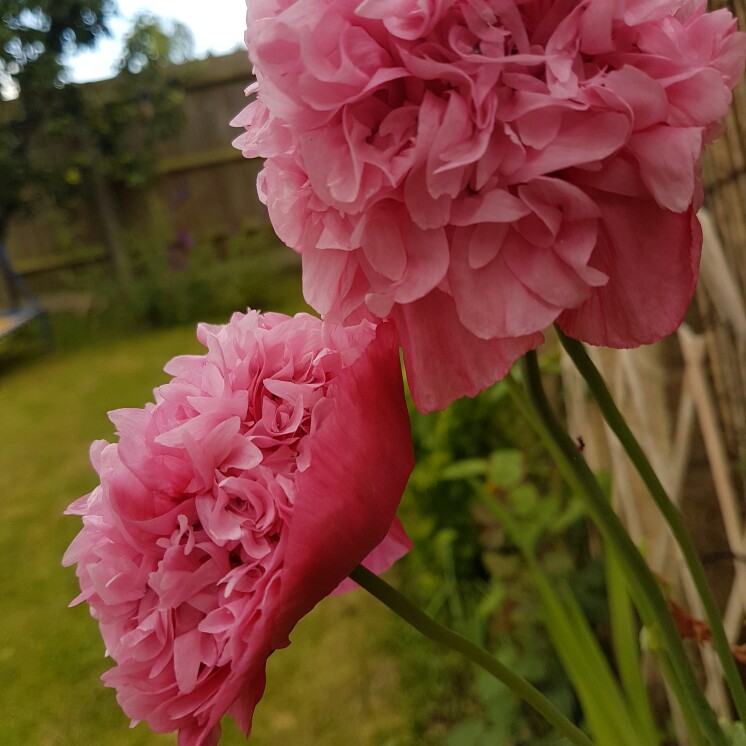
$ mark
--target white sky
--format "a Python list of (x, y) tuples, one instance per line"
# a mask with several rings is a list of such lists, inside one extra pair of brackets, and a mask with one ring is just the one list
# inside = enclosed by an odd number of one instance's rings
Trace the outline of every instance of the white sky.
[(110, 24), (113, 37), (101, 39), (94, 50), (77, 54), (70, 61), (68, 66), (73, 80), (80, 82), (111, 77), (115, 63), (121, 50), (123, 34), (129, 29), (133, 17), (140, 11), (148, 11), (162, 18), (179, 20), (190, 28), (195, 38), (196, 52), (201, 56), (208, 53), (223, 54), (242, 47), (246, 8), (244, 0), (210, 0), (206, 2), (197, 2), (186, 0), (151, 0), (147, 3), (140, 0), (118, 0), (120, 16), (113, 18)]

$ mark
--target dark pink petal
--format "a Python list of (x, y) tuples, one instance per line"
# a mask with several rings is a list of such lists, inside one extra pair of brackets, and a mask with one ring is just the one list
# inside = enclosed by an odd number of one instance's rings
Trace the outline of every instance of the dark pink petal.
[[(379, 326), (376, 338), (354, 364), (340, 373), (334, 384), (333, 408), (315, 435), (311, 447), (311, 466), (298, 476), (298, 500), (294, 508), (279, 599), (276, 608), (273, 647), (288, 645), (288, 636), (298, 620), (341, 583), (347, 575), (386, 538), (394, 518), (396, 509), (414, 463), (414, 459), (404, 398), (396, 334), (392, 323)], [(407, 549), (393, 536), (399, 547), (387, 557), (393, 561)]]
[(662, 209), (653, 201), (610, 196), (598, 192), (596, 199), (602, 211), (598, 243), (589, 264), (609, 276), (606, 286), (594, 288), (590, 299), (578, 309), (565, 311), (557, 321), (566, 334), (591, 344), (620, 348), (634, 347), (653, 342), (675, 331), (686, 312), (697, 282), (697, 273), (702, 240), (700, 227), (692, 208), (683, 213), (675, 213)]
[(541, 333), (503, 339), (480, 339), (465, 328), (459, 320), (453, 298), (439, 290), (434, 290), (418, 302), (396, 307), (394, 315), (402, 344), (409, 385), (415, 404), (420, 411), (427, 412), (443, 409), (455, 399), (465, 396), (474, 396), (504, 376), (515, 361), (529, 350), (538, 347), (544, 339)]
[[(379, 574), (389, 569), (392, 565), (412, 548), (412, 543), (398, 518), (393, 521), (385, 538), (361, 563), (366, 568), (375, 574)], [(340, 594), (353, 590), (359, 586), (350, 578), (345, 578), (333, 592), (333, 594)]]
[(561, 311), (561, 307), (535, 293), (510, 265), (512, 260), (528, 280), (536, 263), (533, 258), (536, 248), (513, 230), (509, 231), (494, 259), (478, 269), (472, 269), (469, 258), (473, 253), (472, 244), (489, 242), (492, 233), (481, 225), (473, 229), (462, 229), (454, 236), (449, 281), (461, 324), (474, 335), (485, 340), (529, 335), (540, 331), (553, 322)]
[(638, 160), (642, 179), (660, 206), (674, 212), (683, 212), (689, 209), (694, 196), (697, 161), (702, 149), (702, 134), (700, 128), (676, 128), (660, 126), (636, 134), (631, 138), (628, 148)]

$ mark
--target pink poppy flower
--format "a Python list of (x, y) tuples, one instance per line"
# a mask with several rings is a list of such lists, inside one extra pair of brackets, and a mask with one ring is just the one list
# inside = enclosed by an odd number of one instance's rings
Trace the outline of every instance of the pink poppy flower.
[(354, 586), (346, 577), (361, 562), (375, 573), (385, 570), (411, 547), (395, 513), (413, 464), (408, 415), (404, 399), (395, 329), (389, 322), (377, 328), (367, 321), (345, 328), (302, 314), (295, 317), (251, 312), (234, 315), (226, 326), (199, 325), (197, 338), (208, 348), (206, 355), (177, 357), (165, 367), (173, 380), (155, 391), (155, 404), (112, 412), (119, 443), (94, 442), (90, 455), (102, 482), (93, 492), (74, 503), (67, 512), (83, 516), (84, 527), (68, 549), (63, 563), (76, 564), (82, 592), (74, 602), (86, 601), (99, 624), (106, 650), (117, 665), (102, 676), (107, 686), (116, 687), (118, 703), (133, 721), (145, 721), (157, 732), (179, 731), (179, 745), (217, 744), (222, 714), (229, 712), (247, 734), (265, 683), (265, 662), (273, 650), (287, 646), (294, 624), (327, 594)]
[(459, 396), (472, 395), (505, 374), (517, 357), (540, 344), (544, 327), (556, 321), (567, 334), (593, 344), (627, 348), (651, 342), (675, 330), (685, 313), (697, 280), (701, 235), (695, 216), (702, 199), (698, 162), (704, 144), (715, 136), (745, 62), (746, 45), (728, 10), (706, 13), (703, 0), (279, 0), (248, 0), (247, 44), (258, 82), (247, 91), (258, 96), (233, 123), (247, 129), (235, 142), (247, 156), (266, 158), (258, 189), (282, 240), (303, 253), (305, 296), (324, 317), (346, 324), (367, 316), (396, 320), (414, 398), (420, 410), (440, 409)]

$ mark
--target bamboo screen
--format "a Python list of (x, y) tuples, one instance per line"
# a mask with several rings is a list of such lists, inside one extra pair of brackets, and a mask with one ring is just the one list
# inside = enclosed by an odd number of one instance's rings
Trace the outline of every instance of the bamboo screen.
[[(699, 286), (689, 315), (676, 335), (652, 347), (624, 351), (590, 350), (671, 497), (679, 504), (707, 570), (709, 579), (725, 616), (726, 630), (733, 645), (743, 642), (746, 601), (746, 82), (740, 81), (721, 136), (709, 148), (703, 163), (702, 176), (705, 188), (705, 207), (700, 215), (705, 237)], [(568, 360), (562, 360), (568, 422), (573, 435), (582, 435), (586, 445), (585, 455), (593, 469), (611, 471), (613, 502), (670, 598), (696, 618), (704, 615), (678, 550), (616, 439), (609, 432)], [(731, 717), (731, 705), (724, 687), (718, 660), (709, 646), (692, 643), (692, 652), (701, 658), (702, 682), (719, 715)], [(712, 9), (727, 7), (739, 16), (739, 27), (746, 30), (746, 0), (711, 3)], [(680, 729), (680, 744), (688, 743)]]

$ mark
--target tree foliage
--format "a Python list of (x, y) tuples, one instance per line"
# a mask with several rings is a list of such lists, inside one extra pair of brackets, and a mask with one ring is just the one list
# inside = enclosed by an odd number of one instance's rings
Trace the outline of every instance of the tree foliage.
[(0, 0), (0, 74), (3, 87), (17, 92), (17, 100), (4, 104), (0, 114), (0, 172), (4, 176), (0, 182), (0, 236), (10, 218), (21, 205), (24, 187), (31, 183), (50, 184), (49, 166), (30, 157), (30, 144), (35, 138), (54, 137), (58, 120), (65, 118), (73, 103), (71, 91), (64, 86), (64, 56), (94, 44), (98, 37), (108, 31), (107, 22), (115, 8), (109, 0)]
[(169, 26), (150, 14), (139, 14), (125, 38), (115, 82), (86, 87), (68, 83), (64, 61), (77, 51), (94, 45), (99, 38), (109, 32), (108, 25), (116, 9), (111, 0), (0, 0), (0, 87), (17, 95), (15, 99), (0, 104), (0, 240), (10, 219), (19, 209), (45, 195), (62, 204), (90, 181), (87, 177), (93, 168), (110, 183), (140, 184), (152, 176), (155, 144), (176, 130), (181, 123), (182, 83), (166, 71), (168, 65), (189, 59), (193, 54), (193, 42), (189, 29), (175, 22)]
[(194, 42), (190, 30), (178, 22), (167, 23), (148, 13), (142, 13), (135, 18), (129, 33), (125, 36), (116, 79), (106, 86), (105, 94), (96, 100), (93, 96), (86, 101), (86, 119), (98, 151), (98, 167), (112, 183), (133, 186), (141, 185), (153, 177), (157, 160), (154, 156), (155, 146), (178, 131), (183, 121), (184, 80), (174, 73), (173, 65), (187, 61), (194, 56)]
[(108, 31), (107, 22), (114, 10), (112, 0), (0, 0), (0, 65), (5, 76), (17, 83), (25, 98), (30, 98), (33, 93), (46, 92), (50, 81), (62, 84), (64, 67), (63, 56), (73, 53), (78, 49), (92, 46), (100, 35)]

